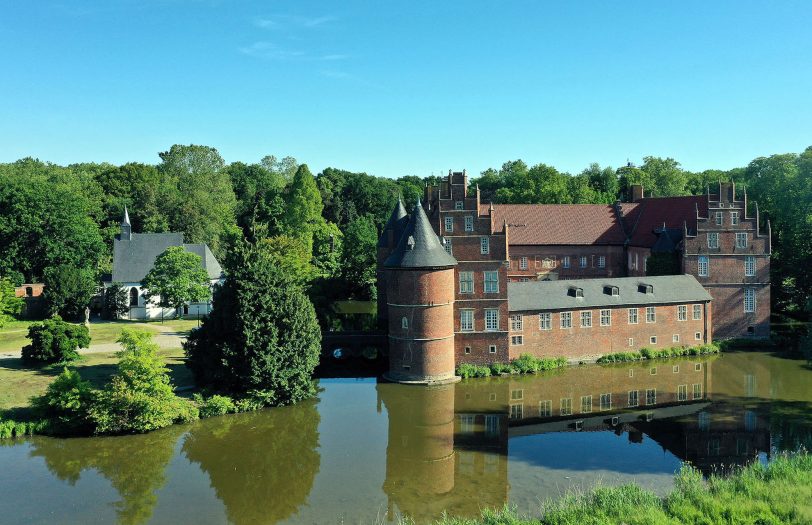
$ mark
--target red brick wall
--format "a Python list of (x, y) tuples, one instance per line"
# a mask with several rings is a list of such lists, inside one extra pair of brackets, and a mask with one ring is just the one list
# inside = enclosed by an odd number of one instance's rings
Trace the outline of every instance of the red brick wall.
[[(565, 357), (569, 359), (591, 359), (603, 354), (638, 350), (645, 347), (656, 349), (669, 348), (675, 346), (694, 346), (710, 340), (710, 334), (706, 334), (706, 323), (712, 322), (707, 313), (709, 309), (705, 303), (697, 303), (702, 305), (702, 319), (693, 320), (693, 303), (687, 303), (687, 321), (677, 321), (677, 304), (656, 305), (656, 323), (646, 323), (646, 306), (638, 306), (638, 324), (628, 324), (628, 309), (635, 305), (608, 308), (612, 313), (611, 326), (600, 326), (600, 309), (572, 310), (572, 328), (560, 329), (561, 311), (552, 311), (552, 330), (539, 330), (539, 311), (510, 313), (523, 315), (523, 331), (510, 330), (510, 335), (523, 335), (523, 345), (510, 345), (510, 358), (514, 359), (525, 353), (540, 357)], [(592, 311), (592, 328), (584, 328), (580, 326), (581, 311)], [(650, 336), (657, 336), (656, 345), (650, 342)], [(679, 336), (679, 342), (672, 342), (675, 334)], [(700, 332), (700, 340), (695, 339), (696, 332)], [(629, 346), (629, 338), (633, 338), (633, 345)]]

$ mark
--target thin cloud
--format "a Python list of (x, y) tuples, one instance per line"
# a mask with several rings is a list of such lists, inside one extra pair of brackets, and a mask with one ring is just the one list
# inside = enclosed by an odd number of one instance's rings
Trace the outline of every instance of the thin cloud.
[(253, 22), (255, 26), (264, 29), (279, 29), (302, 28), (316, 28), (325, 25), (337, 19), (333, 16), (328, 16), (308, 17), (293, 15), (274, 15), (267, 17), (256, 17)]
[(343, 54), (327, 54), (320, 57), (320, 60), (327, 61), (334, 61), (345, 60), (350, 58), (349, 55)]
[(246, 47), (239, 48), (239, 51), (243, 54), (253, 57), (272, 60), (293, 60), (305, 58), (306, 54), (301, 51), (282, 49), (272, 43), (265, 41), (258, 41)]

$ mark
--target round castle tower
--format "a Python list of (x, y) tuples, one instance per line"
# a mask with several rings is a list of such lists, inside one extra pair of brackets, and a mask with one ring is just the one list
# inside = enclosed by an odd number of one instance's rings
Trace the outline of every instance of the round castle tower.
[(376, 278), (377, 300), (377, 314), (378, 324), (381, 329), (386, 329), (388, 326), (388, 313), (386, 289), (386, 271), (384, 268), (384, 264), (395, 248), (408, 222), (408, 217), (400, 197), (398, 201), (392, 212), (389, 219), (384, 228), (377, 245), (377, 265)]
[(410, 219), (406, 225), (395, 248), (384, 263), (385, 271), (389, 342), (389, 371), (385, 376), (392, 381), (423, 384), (454, 381), (458, 379), (455, 374), (454, 327), (455, 267), (458, 261), (446, 252), (418, 200)]

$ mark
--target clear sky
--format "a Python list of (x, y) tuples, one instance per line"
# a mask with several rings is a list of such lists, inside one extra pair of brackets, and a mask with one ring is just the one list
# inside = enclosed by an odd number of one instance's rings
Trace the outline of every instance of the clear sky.
[(329, 166), (387, 176), (424, 175), (465, 168), (472, 174), (518, 157), (531, 164), (544, 162), (575, 174), (593, 161), (614, 166), (649, 155), (673, 156), (687, 169), (732, 168), (764, 154), (801, 151), (812, 143), (812, 2), (704, 1), (410, 2), (371, 1), (311, 2), (151, 0), (0, 0), (0, 162), (30, 156), (59, 163), (85, 161), (158, 162), (157, 153), (176, 143), (214, 145), (227, 161), (256, 162), (266, 154), (292, 155), (316, 172)]

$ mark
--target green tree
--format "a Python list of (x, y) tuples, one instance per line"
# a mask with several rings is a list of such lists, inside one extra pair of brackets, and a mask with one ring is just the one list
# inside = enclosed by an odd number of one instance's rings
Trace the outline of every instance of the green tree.
[(152, 341), (152, 334), (128, 329), (124, 329), (118, 339), (124, 349), (119, 353), (120, 359), (117, 372), (106, 386), (98, 395), (91, 408), (90, 415), (96, 426), (96, 433), (103, 434), (141, 433), (168, 426), (175, 422), (195, 419), (194, 408), (190, 402), (175, 396), (167, 369), (163, 362), (157, 355), (158, 345)]
[(311, 263), (311, 254), (304, 242), (297, 238), (281, 235), (259, 241), (265, 254), (281, 272), (288, 277), (293, 284), (304, 286), (312, 280), (316, 275), (315, 269)]
[(250, 235), (255, 224), (260, 223), (265, 225), (271, 235), (279, 235), (282, 231), (282, 222), (285, 210), (285, 202), (283, 196), (286, 180), (281, 174), (271, 171), (262, 165), (255, 164), (251, 165), (235, 162), (226, 167), (237, 199), (236, 210), (237, 223), (246, 235)]
[(649, 156), (645, 156), (643, 164), (640, 169), (648, 174), (652, 180), (653, 186), (651, 189), (657, 197), (687, 195), (686, 188), (688, 180), (688, 174), (680, 168), (680, 163), (672, 158), (664, 158)]
[(93, 392), (89, 382), (83, 380), (77, 371), (65, 368), (61, 374), (49, 385), (44, 395), (32, 399), (33, 406), (39, 415), (48, 421), (49, 430), (59, 435), (86, 435), (92, 432), (93, 423), (90, 417), (90, 410), (93, 400)]
[(321, 335), (312, 304), (290, 275), (286, 275), (278, 266), (276, 259), (265, 246), (238, 241), (226, 263), (229, 269), (224, 284), (215, 291), (212, 311), (200, 328), (192, 332), (184, 346), (187, 358), (187, 365), (192, 371), (198, 385), (238, 394), (260, 391), (267, 404), (289, 404), (310, 396), (314, 393), (312, 373), (319, 360)]
[(331, 222), (324, 221), (314, 229), (313, 238), (312, 263), (316, 272), (320, 277), (327, 278), (336, 276), (340, 272), (343, 241), (343, 235), (338, 226)]
[(0, 329), (16, 315), (21, 313), (24, 303), (23, 298), (16, 297), (15, 286), (9, 279), (4, 278), (0, 278)]
[(118, 319), (128, 313), (129, 309), (128, 293), (121, 283), (111, 283), (104, 291), (104, 303), (103, 310), (105, 318), (112, 320)]
[(75, 320), (84, 319), (84, 313), (98, 287), (95, 273), (92, 269), (65, 264), (45, 268), (43, 281), (44, 285), (43, 298), (48, 315), (59, 315), (65, 318)]
[(344, 278), (348, 285), (351, 296), (367, 300), (375, 298), (376, 263), (376, 250), (378, 234), (371, 217), (365, 216), (358, 218), (350, 223), (345, 231), (344, 248), (342, 255), (342, 269)]
[(32, 342), (22, 348), (22, 361), (43, 364), (59, 362), (70, 362), (79, 357), (78, 348), (88, 348), (91, 340), (88, 327), (65, 322), (60, 317), (56, 316), (42, 322), (31, 324), (28, 331), (28, 337)]
[(284, 223), (284, 232), (289, 236), (302, 239), (306, 244), (308, 252), (312, 251), (313, 235), (314, 230), (325, 220), (322, 218), (323, 202), (314, 178), (306, 165), (302, 164), (298, 168), (288, 191), (287, 199), (288, 203)]
[(148, 301), (155, 299), (162, 308), (175, 308), (177, 316), (181, 318), (183, 305), (187, 302), (202, 302), (210, 298), (209, 277), (202, 265), (202, 260), (200, 256), (191, 252), (180, 246), (173, 246), (157, 257), (154, 266), (144, 278), (143, 284), (146, 289), (145, 296)]
[(588, 178), (590, 187), (600, 196), (599, 200), (608, 204), (612, 203), (619, 197), (619, 183), (617, 171), (609, 167), (601, 168), (598, 163), (593, 163), (579, 175)]

